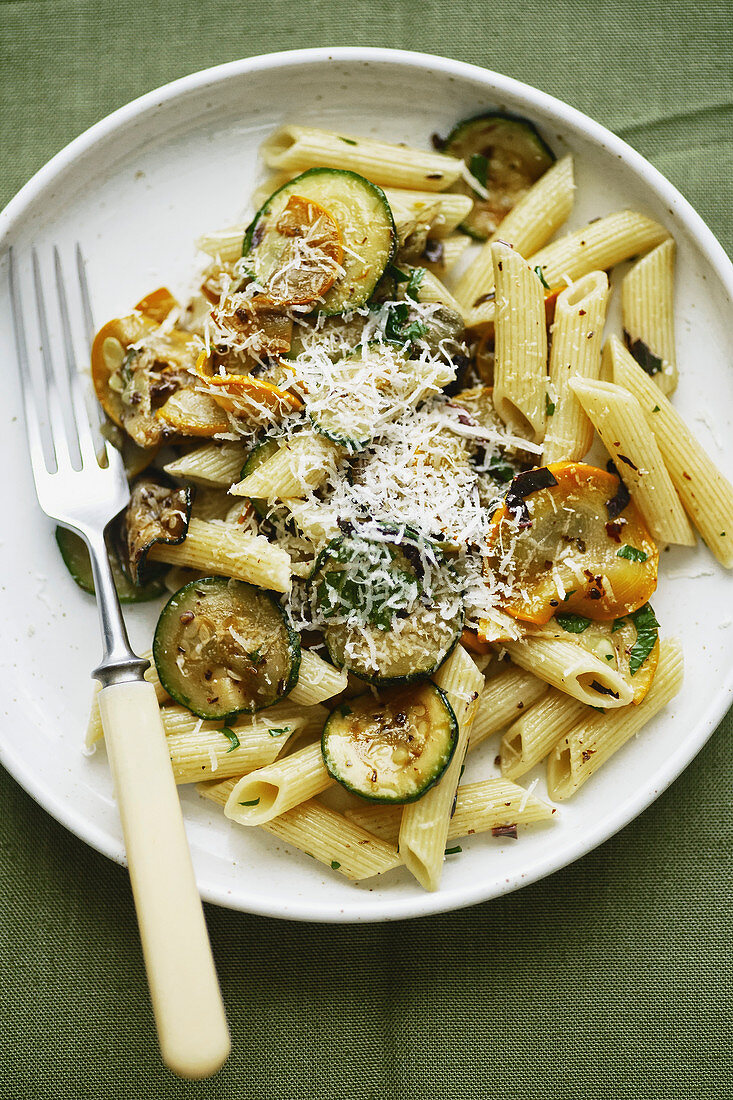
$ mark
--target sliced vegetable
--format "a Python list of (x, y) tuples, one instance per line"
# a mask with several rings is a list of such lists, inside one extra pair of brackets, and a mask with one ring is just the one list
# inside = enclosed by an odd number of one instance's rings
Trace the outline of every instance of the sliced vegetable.
[(639, 704), (650, 689), (655, 674), (659, 656), (658, 635), (658, 625), (650, 605), (646, 604), (630, 615), (615, 621), (595, 621), (576, 615), (559, 613), (544, 626), (529, 628), (528, 635), (535, 636), (568, 639), (568, 633), (575, 635), (573, 641), (600, 660), (608, 662), (609, 667), (621, 676), (633, 693), (632, 703)]
[(460, 636), (464, 615), (461, 589), (457, 577), (435, 545), (407, 531), (396, 536), (385, 529), (383, 541), (356, 535), (343, 535), (331, 541), (317, 559), (311, 579), (311, 596), (314, 620), (325, 624), (325, 641), (332, 660), (338, 667), (346, 667), (360, 678), (376, 683), (405, 683), (428, 676), (444, 661)]
[(556, 159), (534, 125), (526, 118), (500, 113), (489, 113), (467, 119), (458, 124), (447, 138), (444, 149), (447, 154), (463, 159), (478, 184), (477, 188), (462, 180), (453, 185), (452, 190), (471, 195), (475, 205), (460, 228), (475, 238), (483, 240), (492, 235), (507, 214)]
[(416, 686), (387, 689), (376, 698), (370, 693), (344, 702), (331, 712), (323, 730), (322, 749), (325, 766), (331, 776), (347, 789), (372, 802), (401, 804), (416, 801), (441, 778), (454, 753), (458, 732), (456, 717), (444, 693), (431, 681)]
[(146, 559), (151, 546), (159, 542), (175, 545), (180, 544), (186, 536), (191, 512), (193, 494), (191, 488), (177, 488), (159, 478), (146, 477), (138, 480), (132, 488), (130, 500), (124, 514), (123, 533), (128, 568), (133, 584), (140, 585), (146, 570)]
[[(510, 589), (501, 607), (515, 618), (539, 624), (547, 622), (558, 609), (600, 620), (623, 616), (645, 604), (656, 587), (659, 552), (635, 504), (629, 501), (613, 523), (608, 520), (608, 504), (618, 499), (618, 478), (613, 474), (582, 463), (559, 463), (522, 473), (513, 480), (503, 504), (494, 515), (488, 541), (491, 557), (487, 564)], [(631, 557), (617, 555), (623, 538), (639, 552)]]
[[(93, 595), (95, 591), (90, 556), (84, 540), (78, 534), (58, 526), (55, 533), (56, 541), (64, 563), (76, 584), (86, 592)], [(115, 552), (108, 551), (109, 560), (116, 589), (121, 603), (127, 604), (150, 601), (163, 595), (166, 590), (163, 578), (159, 576), (152, 579), (142, 586), (134, 584), (124, 571)]]
[(191, 582), (172, 596), (160, 615), (153, 642), (153, 656), (161, 683), (174, 700), (202, 718), (217, 718), (242, 712), (253, 712), (269, 706), (287, 694), (297, 682), (300, 663), (300, 639), (288, 625), (282, 609), (272, 595), (245, 582), (218, 577), (207, 577)]
[(171, 434), (207, 438), (230, 431), (230, 423), (225, 411), (219, 402), (209, 395), (194, 389), (182, 389), (174, 393), (156, 413), (159, 422), (166, 427)]
[[(258, 406), (280, 415), (302, 406), (301, 400), (295, 395), (281, 388), (273, 382), (257, 376), (253, 373), (229, 373), (232, 361), (226, 357), (223, 361), (216, 352), (209, 356), (203, 351), (198, 358), (195, 366), (196, 372), (201, 381), (212, 387), (212, 396), (219, 406), (233, 412), (253, 406)], [(286, 375), (288, 382), (292, 380), (292, 373), (279, 370), (278, 375)]]
[[(216, 321), (225, 334), (228, 346), (240, 350), (257, 362), (261, 357), (285, 355), (290, 351), (293, 334), (293, 322), (282, 304), (275, 301), (270, 295), (260, 294), (251, 297), (237, 296), (225, 299), (221, 307), (215, 310)], [(212, 357), (214, 368), (210, 373), (216, 378), (219, 372), (216, 357)], [(233, 377), (242, 377), (235, 373)]]
[[(393, 255), (397, 239), (389, 203), (380, 188), (353, 172), (330, 168), (313, 168), (290, 181), (273, 194), (259, 210), (245, 234), (243, 253), (253, 275), (272, 297), (290, 303), (320, 300), (320, 310), (331, 315), (353, 309), (367, 301)], [(293, 197), (299, 201), (291, 206)]]
[(158, 325), (162, 324), (173, 310), (177, 308), (179, 304), (168, 288), (163, 286), (144, 296), (135, 306), (135, 310), (143, 314)]

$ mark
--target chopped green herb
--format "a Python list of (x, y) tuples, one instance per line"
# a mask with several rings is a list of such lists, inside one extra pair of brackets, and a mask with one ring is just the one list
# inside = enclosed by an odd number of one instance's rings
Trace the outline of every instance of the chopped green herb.
[(545, 394), (545, 400), (546, 412), (547, 416), (554, 416), (556, 406), (554, 402), (551, 401), (549, 394)]
[(246, 807), (251, 806), (256, 806), (261, 802), (259, 797), (255, 799), (250, 801), (243, 801), (238, 804)]
[(655, 405), (655, 406), (652, 411), (653, 412), (658, 412), (660, 411), (660, 407), (659, 405)]
[(275, 737), (290, 733), (291, 731), (291, 727), (270, 727), (269, 732), (270, 736)]
[(240, 741), (235, 731), (225, 726), (220, 732), (230, 741), (230, 748), (228, 749), (226, 754), (228, 754), (236, 749), (240, 747)]
[(604, 708), (600, 707), (593, 706), (591, 705), (590, 709), (594, 709), (593, 710), (602, 714), (605, 714), (606, 712)]
[(565, 613), (561, 614), (556, 614), (555, 618), (557, 623), (564, 631), (575, 634), (579, 634), (585, 631), (590, 624), (591, 620), (585, 617), (572, 613)]
[(636, 562), (643, 562), (647, 560), (648, 556), (645, 551), (636, 548), (628, 544), (624, 544), (617, 552), (616, 556), (622, 558)]
[(632, 676), (636, 673), (646, 660), (657, 642), (659, 625), (651, 605), (647, 603), (630, 615), (637, 631), (637, 638), (629, 653), (629, 669)]
[(352, 146), (356, 146), (358, 144), (355, 140), (343, 137), (339, 137), (339, 141), (340, 140), (345, 143)]
[(417, 301), (420, 288), (427, 270), (421, 267), (415, 267), (410, 272), (405, 292), (405, 296), (413, 301)]
[(460, 845), (456, 845), (456, 846), (445, 850), (445, 856), (457, 854), (462, 852), (462, 848)]
[(606, 654), (605, 657), (607, 661), (612, 661), (614, 658), (613, 654)]
[(550, 284), (546, 280), (541, 265), (534, 266), (534, 271), (540, 280), (543, 286), (547, 290), (551, 290)]
[(611, 630), (611, 633), (614, 633), (623, 628), (625, 624), (626, 619), (622, 617), (614, 620)]
[(408, 273), (403, 271), (394, 264), (389, 264), (385, 272), (397, 283), (407, 282), (410, 277)]
[(500, 460), (493, 456), (489, 463), (488, 472), (492, 479), (500, 483), (504, 484), (512, 480), (516, 472), (509, 464)]
[(565, 596), (563, 598), (563, 602), (567, 602), (571, 597), (571, 596), (575, 594), (576, 590), (572, 590), (568, 592), (567, 592)]
[(330, 865), (333, 870), (338, 870), (341, 866), (340, 862), (336, 861), (337, 860), (332, 860)]

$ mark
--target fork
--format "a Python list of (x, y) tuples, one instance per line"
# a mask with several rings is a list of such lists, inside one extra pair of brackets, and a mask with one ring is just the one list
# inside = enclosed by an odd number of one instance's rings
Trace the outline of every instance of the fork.
[[(47, 515), (83, 537), (90, 552), (103, 644), (103, 658), (91, 675), (102, 683), (98, 699), (120, 816), (150, 992), (163, 1060), (179, 1076), (202, 1078), (219, 1070), (230, 1050), (230, 1038), (187, 841), (155, 690), (142, 676), (150, 664), (131, 650), (112, 577), (105, 541), (105, 527), (129, 501), (129, 488), (120, 453), (94, 433), (88, 412), (83, 378), (78, 369), (59, 249), (54, 248), (54, 269), (63, 356), (52, 350), (40, 262), (35, 248), (31, 254), (40, 352), (32, 375), (22, 306), (19, 274), (11, 247), (9, 251), (10, 293), (32, 469), (40, 506)], [(77, 244), (76, 255), (83, 326), (90, 341), (94, 330), (83, 256)]]

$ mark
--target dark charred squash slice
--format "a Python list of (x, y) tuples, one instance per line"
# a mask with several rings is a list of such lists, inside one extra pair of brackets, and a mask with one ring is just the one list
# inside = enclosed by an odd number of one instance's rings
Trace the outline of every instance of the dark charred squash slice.
[[(76, 584), (85, 592), (94, 595), (95, 591), (91, 562), (87, 546), (81, 536), (65, 528), (57, 527), (55, 534), (56, 542), (65, 565)], [(161, 576), (152, 577), (143, 585), (136, 585), (124, 570), (116, 552), (113, 548), (108, 553), (113, 578), (120, 603), (127, 604), (145, 602), (158, 598), (165, 593), (165, 585)]]
[(189, 487), (177, 487), (160, 478), (144, 477), (136, 481), (132, 488), (129, 503), (124, 513), (123, 526), (123, 541), (126, 553), (126, 562), (129, 573), (134, 584), (142, 584), (146, 573), (147, 556), (151, 547), (158, 542), (176, 546), (185, 539), (189, 523), (194, 491)]

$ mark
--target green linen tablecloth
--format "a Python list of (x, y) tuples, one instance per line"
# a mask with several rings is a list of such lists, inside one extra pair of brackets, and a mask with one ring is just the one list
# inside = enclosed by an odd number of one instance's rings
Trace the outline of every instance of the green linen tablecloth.
[[(233, 1032), (234, 1050), (227, 1067), (212, 1081), (193, 1085), (174, 1079), (158, 1058), (126, 874), (62, 829), (4, 774), (0, 780), (2, 1100), (194, 1097), (361, 1100), (459, 1097), (512, 1098), (730, 1097), (731, 1085), (731, 714), (685, 774), (631, 826), (582, 861), (519, 893), (452, 915), (382, 926), (340, 927), (280, 923), (208, 907), (207, 916)], [(624, 0), (550, 0), (544, 4), (502, 0), (266, 0), (181, 0), (4, 0), (0, 5), (0, 116), (3, 142), (0, 206), (56, 151), (98, 118), (151, 88), (198, 69), (256, 53), (318, 45), (380, 45), (444, 54), (503, 72), (552, 93), (593, 116), (634, 145), (682, 189), (728, 249), (733, 249), (733, 7), (731, 3)]]

